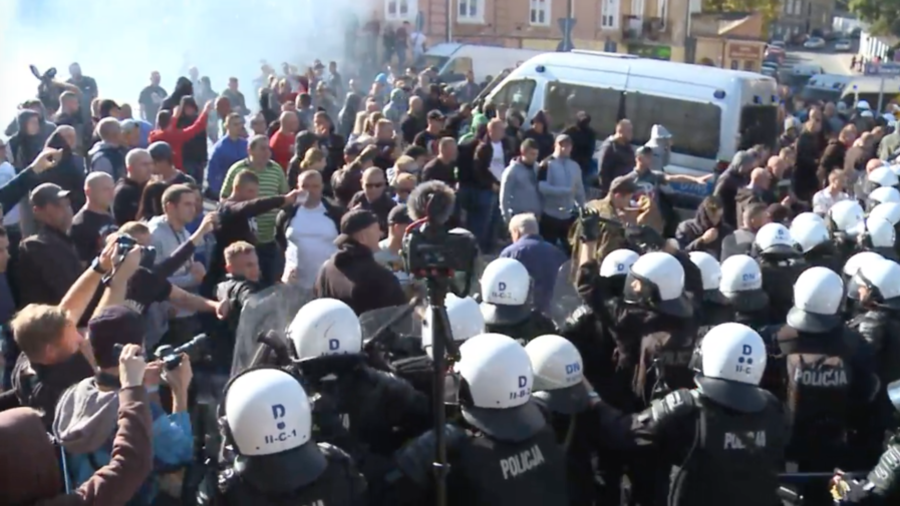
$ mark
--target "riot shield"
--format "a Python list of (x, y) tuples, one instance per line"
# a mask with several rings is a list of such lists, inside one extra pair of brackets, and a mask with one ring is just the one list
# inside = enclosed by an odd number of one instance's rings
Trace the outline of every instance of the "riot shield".
[(386, 354), (386, 358), (392, 361), (397, 359), (421, 354), (421, 344), (423, 328), (423, 316), (425, 312), (424, 302), (417, 301), (414, 303), (377, 309), (361, 314), (359, 319), (363, 337), (364, 346), (369, 353), (379, 353)]
[(260, 334), (269, 331), (275, 331), (283, 334), (300, 308), (313, 298), (312, 292), (294, 285), (276, 285), (253, 295), (246, 301), (242, 310), (235, 339), (234, 357), (231, 372), (232, 376), (249, 367), (259, 345), (256, 340)]
[(567, 260), (559, 269), (554, 287), (553, 297), (551, 302), (550, 317), (559, 328), (562, 328), (565, 322), (572, 313), (580, 306), (582, 302), (575, 286), (575, 274), (572, 270), (572, 265), (571, 260)]

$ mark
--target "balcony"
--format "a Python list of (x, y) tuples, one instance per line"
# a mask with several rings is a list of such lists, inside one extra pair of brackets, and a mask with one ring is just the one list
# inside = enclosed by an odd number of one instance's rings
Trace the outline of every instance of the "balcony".
[(671, 40), (671, 31), (669, 25), (664, 18), (655, 17), (624, 15), (622, 22), (622, 35), (623, 41), (640, 42), (666, 42)]

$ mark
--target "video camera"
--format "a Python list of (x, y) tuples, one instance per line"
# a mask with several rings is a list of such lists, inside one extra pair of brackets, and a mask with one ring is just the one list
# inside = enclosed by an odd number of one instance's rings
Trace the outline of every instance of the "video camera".
[(173, 347), (170, 345), (163, 345), (157, 348), (155, 352), (155, 357), (162, 362), (167, 370), (173, 370), (180, 366), (183, 355), (188, 355), (193, 360), (197, 359), (204, 345), (210, 338), (205, 334), (199, 334), (190, 341), (177, 347)]
[(114, 260), (114, 268), (117, 268), (124, 260), (127, 255), (135, 247), (140, 248), (141, 251), (140, 266), (146, 268), (152, 267), (154, 263), (156, 255), (156, 251), (154, 247), (150, 246), (145, 246), (139, 245), (133, 237), (125, 234), (121, 234), (117, 238), (116, 242), (119, 247), (118, 254)]

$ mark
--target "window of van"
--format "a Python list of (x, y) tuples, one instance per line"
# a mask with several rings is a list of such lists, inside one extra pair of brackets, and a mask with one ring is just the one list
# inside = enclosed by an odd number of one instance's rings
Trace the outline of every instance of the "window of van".
[(714, 104), (682, 100), (675, 98), (658, 96), (640, 93), (627, 93), (625, 101), (625, 117), (631, 121), (633, 126), (633, 144), (642, 145), (649, 140), (653, 125), (661, 124), (672, 134), (672, 152), (680, 154), (716, 160), (718, 156), (720, 140), (721, 109)]
[(743, 107), (741, 112), (740, 127), (740, 138), (738, 149), (743, 150), (748, 149), (758, 144), (773, 147), (777, 144), (779, 127), (778, 122), (778, 108), (774, 105), (749, 105)]
[(597, 133), (599, 140), (614, 133), (619, 113), (622, 93), (614, 89), (593, 87), (559, 82), (549, 83), (545, 101), (545, 109), (550, 118), (552, 131), (558, 132), (575, 123), (575, 115), (582, 110), (591, 116), (591, 126)]
[(520, 80), (510, 81), (503, 85), (491, 99), (491, 102), (496, 105), (505, 104), (507, 107), (515, 109), (525, 114), (528, 113), (536, 86), (536, 81), (529, 79)]

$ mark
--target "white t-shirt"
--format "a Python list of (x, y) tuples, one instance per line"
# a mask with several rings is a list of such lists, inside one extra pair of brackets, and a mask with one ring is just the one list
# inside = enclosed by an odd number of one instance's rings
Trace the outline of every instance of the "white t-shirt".
[(291, 270), (296, 269), (297, 273), (296, 284), (305, 289), (312, 289), (320, 268), (337, 250), (334, 241), (339, 233), (332, 219), (327, 215), (324, 205), (320, 204), (314, 208), (298, 207), (296, 214), (291, 221), (286, 232), (286, 236), (288, 243), (285, 255), (285, 267), (282, 281), (287, 284)]
[[(16, 174), (15, 169), (9, 162), (3, 161), (0, 165), (0, 187), (5, 185), (14, 178)], [(20, 219), (19, 212), (19, 206), (15, 205), (10, 209), (3, 209), (4, 214), (2, 222), (3, 226), (9, 226), (18, 224)]]
[(492, 142), (492, 157), (489, 169), (498, 182), (501, 180), (503, 172), (506, 166), (504, 156), (503, 146), (501, 142)]
[(826, 188), (814, 194), (812, 201), (814, 213), (824, 216), (833, 205), (838, 202), (851, 199), (847, 193), (839, 192), (836, 196), (831, 193), (830, 189)]
[(418, 56), (424, 54), (427, 40), (426, 36), (420, 32), (416, 31), (410, 35), (410, 42), (412, 50), (414, 56)]
[(399, 281), (401, 285), (405, 287), (409, 284), (411, 279), (409, 274), (404, 269), (404, 264), (401, 256), (390, 251), (390, 239), (385, 239), (379, 242), (379, 249), (374, 253), (374, 257), (377, 262), (391, 270)]

